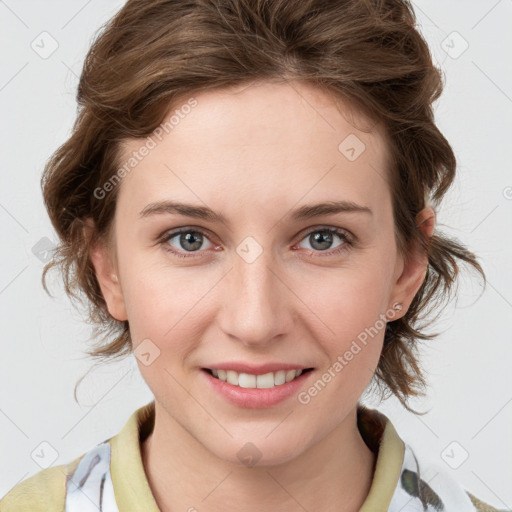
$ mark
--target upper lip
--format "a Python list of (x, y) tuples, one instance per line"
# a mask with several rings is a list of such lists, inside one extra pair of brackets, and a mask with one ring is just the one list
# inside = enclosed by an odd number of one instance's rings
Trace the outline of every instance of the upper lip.
[(232, 370), (238, 373), (245, 373), (257, 375), (261, 375), (272, 372), (276, 372), (282, 370), (286, 371), (289, 370), (295, 370), (299, 369), (304, 370), (312, 367), (310, 366), (298, 364), (280, 363), (277, 362), (273, 363), (267, 363), (258, 365), (241, 362), (225, 362), (223, 363), (217, 363), (204, 368), (219, 370)]

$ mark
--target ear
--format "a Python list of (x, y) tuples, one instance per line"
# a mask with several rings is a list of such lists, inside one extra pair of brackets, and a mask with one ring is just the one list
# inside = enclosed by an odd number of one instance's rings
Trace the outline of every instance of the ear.
[[(127, 317), (123, 294), (114, 256), (115, 252), (106, 242), (98, 241), (90, 245), (89, 252), (89, 256), (95, 270), (96, 277), (100, 286), (102, 294), (107, 306), (108, 311), (112, 317), (119, 321), (126, 321)], [(90, 238), (94, 229), (94, 223), (91, 218), (87, 218), (84, 225), (85, 235)]]
[[(388, 307), (391, 308), (393, 304), (402, 303), (401, 315), (396, 316), (395, 320), (406, 313), (416, 294), (423, 283), (428, 265), (428, 258), (426, 253), (419, 247), (413, 247), (410, 251), (406, 258), (400, 258), (397, 265), (398, 269), (398, 277), (394, 284), (391, 295), (392, 300)], [(419, 212), (416, 218), (416, 225), (425, 235), (430, 238), (434, 232), (435, 222), (435, 213), (432, 207), (428, 206)]]

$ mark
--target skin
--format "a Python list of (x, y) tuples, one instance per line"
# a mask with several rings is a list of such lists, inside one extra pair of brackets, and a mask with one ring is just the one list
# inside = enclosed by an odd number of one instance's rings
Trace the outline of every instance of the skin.
[[(296, 396), (268, 409), (238, 408), (207, 387), (200, 369), (224, 361), (268, 362), (283, 361), (316, 368), (305, 385), (306, 390), (348, 349), (354, 339), (399, 301), (404, 308), (391, 319), (404, 315), (425, 277), (427, 257), (418, 251), (403, 259), (396, 250), (390, 189), (385, 179), (387, 152), (384, 134), (378, 124), (363, 132), (351, 124), (353, 118), (322, 91), (301, 82), (286, 84), (264, 83), (196, 94), (198, 104), (120, 183), (111, 246), (97, 245), (90, 253), (110, 314), (118, 320), (129, 320), (134, 349), (148, 337), (161, 353), (148, 367), (138, 361), (140, 372), (156, 398), (155, 430), (142, 445), (143, 464), (157, 504), (162, 511), (187, 510), (224, 511), (230, 503), (245, 511), (359, 510), (371, 487), (375, 458), (362, 439), (356, 424), (356, 405), (377, 367), (384, 336), (383, 328), (307, 406), (299, 403)], [(139, 212), (151, 202), (170, 199), (212, 208), (226, 217), (227, 224), (170, 213), (139, 218)], [(289, 220), (288, 213), (301, 205), (344, 199), (369, 207), (373, 214), (353, 212), (337, 213), (300, 221)], [(199, 252), (181, 243), (179, 235), (165, 242), (162, 235), (182, 226), (206, 230), (206, 238), (199, 235)], [(335, 234), (323, 251), (310, 235), (327, 226), (347, 230), (356, 242), (351, 245)], [(355, 134), (367, 147), (355, 161), (348, 160), (337, 148), (349, 134)], [(235, 251), (248, 235), (260, 244), (262, 253), (250, 264)], [(249, 441), (262, 453), (254, 467), (243, 466), (236, 453)], [(416, 217), (419, 227), (430, 237), (434, 227), (434, 212), (429, 206)], [(124, 162), (144, 141), (127, 140), (120, 162)], [(165, 250), (166, 245), (189, 257), (180, 258)], [(345, 250), (338, 254), (332, 252), (345, 244)]]

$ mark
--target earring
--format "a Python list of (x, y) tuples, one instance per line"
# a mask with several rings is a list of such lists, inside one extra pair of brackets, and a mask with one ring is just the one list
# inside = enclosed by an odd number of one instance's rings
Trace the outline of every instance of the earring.
[(389, 309), (386, 314), (386, 318), (388, 318), (388, 315), (392, 318), (387, 320), (388, 322), (392, 322), (396, 314), (396, 312), (400, 312), (403, 308), (403, 305), (400, 303), (395, 303), (394, 305), (393, 303), (392, 309)]
[(118, 280), (117, 275), (113, 274), (111, 274), (111, 277), (114, 282), (118, 282)]

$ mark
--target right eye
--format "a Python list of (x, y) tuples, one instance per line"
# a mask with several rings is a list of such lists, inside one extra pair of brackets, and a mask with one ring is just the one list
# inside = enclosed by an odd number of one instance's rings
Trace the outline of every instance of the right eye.
[(206, 239), (213, 247), (215, 246), (209, 239), (204, 231), (188, 228), (180, 228), (180, 229), (172, 231), (166, 234), (161, 241), (165, 249), (169, 252), (179, 257), (191, 257), (185, 253), (203, 252), (201, 250)]

